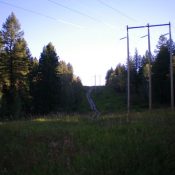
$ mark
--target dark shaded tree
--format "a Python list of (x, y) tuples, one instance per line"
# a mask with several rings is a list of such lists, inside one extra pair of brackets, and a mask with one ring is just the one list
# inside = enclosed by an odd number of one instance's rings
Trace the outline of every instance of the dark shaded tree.
[(136, 48), (135, 50), (135, 54), (132, 58), (131, 56), (130, 63), (130, 80), (131, 92), (137, 95), (139, 94), (140, 85), (141, 81), (141, 76), (140, 72), (142, 64), (142, 58), (139, 54)]
[(60, 101), (59, 97), (60, 93), (60, 85), (58, 67), (59, 63), (58, 60), (59, 58), (52, 43), (49, 43), (48, 45), (44, 47), (39, 60), (39, 66), (35, 65), (33, 72), (33, 84), (35, 91), (33, 94), (34, 98), (35, 107), (35, 111), (41, 113), (47, 113), (57, 111)]
[(83, 111), (82, 106), (82, 102), (84, 97), (85, 99), (85, 92), (80, 78), (75, 76), (74, 76), (72, 84), (73, 90), (74, 99), (73, 102), (72, 111), (78, 111), (76, 112), (81, 111), (79, 112)]
[(144, 56), (143, 56), (141, 60), (141, 65), (138, 73), (139, 81), (138, 83), (139, 87), (138, 85), (139, 89), (139, 97), (142, 103), (147, 104), (148, 104), (148, 94), (149, 88), (148, 90), (149, 86), (149, 59), (148, 52), (147, 50)]
[(66, 111), (70, 111), (68, 112), (74, 111), (78, 111), (80, 107), (83, 96), (84, 90), (83, 92), (83, 87), (81, 81), (79, 77), (74, 76), (73, 69), (72, 65), (70, 63), (66, 64), (66, 62), (62, 61), (60, 61), (60, 63), (58, 67), (59, 75), (60, 75), (61, 89), (61, 93), (60, 97), (61, 103), (61, 110)]
[(169, 44), (169, 40), (164, 36), (160, 36), (157, 47), (155, 61), (153, 65), (152, 71), (153, 73), (152, 77), (153, 81), (153, 93), (154, 99), (157, 103), (166, 104), (170, 103), (170, 59)]
[(110, 86), (112, 79), (112, 75), (114, 72), (113, 68), (112, 68), (108, 70), (106, 74), (105, 81), (106, 79), (106, 85), (109, 86)]
[(7, 19), (5, 23), (3, 24), (1, 32), (2, 36), (3, 49), (3, 53), (1, 59), (0, 68), (2, 83), (2, 94), (3, 92), (2, 101), (2, 106), (1, 111), (4, 116), (9, 116), (18, 117), (22, 111), (25, 111), (24, 107), (25, 105), (24, 98), (27, 98), (28, 84), (29, 62), (29, 50), (27, 46), (27, 44), (23, 37), (23, 33), (21, 30), (19, 22), (13, 12)]
[(36, 95), (37, 91), (38, 75), (38, 71), (39, 63), (36, 57), (35, 58), (31, 57), (29, 65), (29, 77), (28, 75), (29, 81), (29, 92), (30, 96), (29, 101), (29, 105), (30, 105), (28, 109), (29, 111), (29, 113), (35, 113), (35, 98), (34, 98)]
[(126, 90), (126, 69), (124, 65), (118, 64), (115, 69), (115, 70), (112, 69), (108, 70), (106, 77), (106, 85), (111, 87), (117, 91), (118, 92), (125, 92)]

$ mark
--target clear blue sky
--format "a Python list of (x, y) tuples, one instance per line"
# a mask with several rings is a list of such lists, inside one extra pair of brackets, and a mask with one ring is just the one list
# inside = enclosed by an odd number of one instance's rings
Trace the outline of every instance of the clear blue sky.
[[(175, 0), (102, 0), (32, 0), (28, 1), (20, 0), (0, 0), (0, 25), (2, 25), (13, 10), (21, 24), (21, 27), (25, 34), (24, 36), (27, 42), (33, 56), (39, 58), (44, 45), (46, 45), (50, 42), (52, 42), (61, 60), (65, 60), (68, 64), (69, 61), (73, 66), (75, 74), (80, 77), (84, 85), (94, 85), (94, 77), (96, 74), (96, 81), (97, 85), (105, 83), (105, 76), (108, 69), (113, 68), (119, 63), (126, 63), (126, 40), (119, 41), (119, 39), (126, 36), (126, 25), (132, 26), (145, 25), (148, 23), (153, 24), (158, 24), (172, 22), (172, 37), (174, 40), (175, 34), (175, 15), (174, 10), (175, 4)], [(147, 38), (140, 39), (140, 36), (148, 34), (146, 29), (129, 30), (130, 38), (130, 52), (132, 56), (136, 47), (141, 55), (147, 50)], [(151, 49), (153, 53), (160, 35), (168, 32), (168, 27), (151, 28)]]

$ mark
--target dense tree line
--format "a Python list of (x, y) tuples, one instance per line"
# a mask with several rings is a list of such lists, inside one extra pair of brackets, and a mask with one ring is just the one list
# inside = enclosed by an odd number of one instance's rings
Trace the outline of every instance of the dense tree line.
[(73, 68), (70, 63), (66, 64), (64, 61), (60, 61), (60, 59), (56, 52), (54, 46), (50, 43), (44, 47), (39, 59), (39, 61), (35, 58), (32, 57), (30, 51), (24, 38), (24, 34), (21, 29), (20, 24), (14, 13), (12, 13), (6, 20), (2, 27), (0, 34), (0, 119), (9, 118), (15, 119), (22, 116), (26, 116), (30, 114), (45, 114), (53, 112), (68, 111), (77, 111), (81, 105), (81, 101), (83, 97), (83, 87), (80, 78), (75, 76), (73, 72)]
[[(170, 41), (164, 36), (160, 36), (155, 53), (156, 54), (151, 56), (152, 85), (152, 89), (153, 105), (169, 105), (170, 103), (170, 66), (170, 53), (169, 49), (170, 45)], [(130, 78), (131, 100), (131, 104), (135, 105), (144, 106), (148, 106), (148, 96), (149, 78), (148, 74), (149, 70), (149, 64), (148, 66), (149, 61), (148, 50), (144, 56), (139, 55), (137, 49), (134, 56), (130, 57)], [(106, 75), (106, 85), (110, 87), (115, 89), (119, 93), (126, 93), (127, 85), (127, 65), (118, 64), (115, 69), (109, 69)], [(175, 76), (175, 60), (173, 56), (173, 62), (174, 78)], [(173, 55), (175, 55), (175, 44), (172, 42)], [(175, 84), (175, 77), (174, 82)]]

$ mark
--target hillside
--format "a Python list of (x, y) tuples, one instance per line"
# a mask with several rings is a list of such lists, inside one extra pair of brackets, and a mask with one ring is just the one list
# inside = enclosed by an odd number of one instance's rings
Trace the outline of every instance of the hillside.
[(112, 88), (105, 86), (98, 86), (96, 87), (95, 87), (92, 93), (92, 96), (95, 102), (98, 109), (101, 113), (105, 113), (122, 112), (126, 112), (126, 96), (125, 94), (117, 93)]

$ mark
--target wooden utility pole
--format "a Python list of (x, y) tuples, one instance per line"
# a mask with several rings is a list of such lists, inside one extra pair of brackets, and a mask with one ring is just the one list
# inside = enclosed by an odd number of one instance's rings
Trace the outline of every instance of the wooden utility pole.
[(130, 109), (130, 62), (129, 47), (129, 29), (127, 25), (127, 65), (128, 69), (127, 74), (127, 109), (129, 115)]
[(148, 72), (149, 76), (149, 110), (153, 109), (152, 108), (152, 74), (151, 67), (152, 69), (151, 62), (151, 53), (150, 38), (150, 28), (149, 24), (147, 25), (148, 29), (148, 48), (149, 60), (148, 58), (149, 62), (149, 65), (148, 63), (149, 67), (149, 74)]
[(172, 63), (173, 59), (172, 50), (172, 45), (171, 30), (171, 23), (169, 23), (169, 33), (170, 47), (170, 79), (171, 93), (171, 109), (174, 110), (174, 90), (173, 75), (173, 61)]

